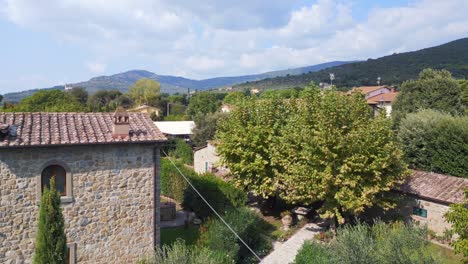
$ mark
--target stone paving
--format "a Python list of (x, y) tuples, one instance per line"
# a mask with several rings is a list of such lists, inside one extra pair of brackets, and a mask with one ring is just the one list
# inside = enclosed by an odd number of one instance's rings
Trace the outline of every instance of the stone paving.
[(274, 245), (274, 249), (272, 253), (265, 257), (261, 262), (261, 264), (288, 264), (293, 262), (296, 255), (299, 250), (303, 245), (305, 241), (313, 239), (314, 235), (320, 232), (323, 229), (315, 223), (308, 223), (298, 231), (288, 240), (282, 243), (277, 243)]

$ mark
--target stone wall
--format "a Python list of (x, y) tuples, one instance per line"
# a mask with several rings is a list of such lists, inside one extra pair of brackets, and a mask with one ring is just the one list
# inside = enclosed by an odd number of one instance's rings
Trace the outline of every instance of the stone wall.
[(40, 195), (37, 190), (43, 165), (55, 160), (67, 164), (72, 180), (72, 202), (62, 204), (66, 227), (67, 243), (76, 243), (76, 259), (78, 263), (133, 263), (152, 252), (153, 242), (153, 145), (125, 144), (121, 145), (106, 145), (8, 149), (0, 149), (0, 263), (31, 263), (33, 255)]
[[(439, 235), (443, 235), (444, 231), (451, 228), (451, 225), (445, 221), (444, 215), (449, 210), (449, 206), (445, 204), (419, 198), (415, 196), (398, 193), (392, 193), (388, 195), (396, 202), (396, 208), (391, 210), (385, 211), (378, 208), (372, 208), (366, 211), (363, 216), (367, 220), (379, 218), (385, 221), (392, 220), (401, 220), (410, 221), (422, 225), (427, 225), (428, 228), (434, 231)], [(427, 217), (423, 217), (413, 214), (413, 206), (427, 210)]]

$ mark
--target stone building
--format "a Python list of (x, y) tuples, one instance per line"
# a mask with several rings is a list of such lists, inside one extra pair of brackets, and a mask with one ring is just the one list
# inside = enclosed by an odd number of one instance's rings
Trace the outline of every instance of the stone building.
[(387, 195), (396, 202), (396, 207), (388, 211), (384, 211), (378, 207), (371, 208), (364, 213), (363, 218), (369, 220), (377, 218), (384, 220), (394, 220), (399, 219), (423, 225), (427, 225), (427, 227), (438, 235), (443, 235), (445, 231), (451, 228), (451, 225), (446, 221), (444, 215), (448, 212), (450, 204), (463, 202), (464, 196), (464, 189), (468, 187), (468, 179), (429, 172), (415, 170), (412, 175), (408, 178), (404, 184)]
[(0, 121), (3, 125), (0, 135), (0, 263), (32, 263), (40, 199), (43, 186), (48, 184), (51, 177), (55, 176), (58, 190), (62, 193), (61, 197), (69, 252), (69, 263), (133, 263), (145, 256), (151, 254), (155, 245), (159, 244), (159, 200), (159, 148), (167, 140), (146, 114), (118, 112), (114, 113), (0, 113)]
[(450, 224), (446, 222), (444, 215), (448, 212), (450, 204), (463, 202), (464, 196), (464, 189), (468, 187), (468, 179), (435, 173), (415, 170), (413, 174), (401, 187), (398, 191), (404, 194), (403, 198), (398, 204), (397, 208), (401, 216), (405, 218), (421, 224), (436, 232), (438, 235), (442, 235), (444, 231), (451, 228)]

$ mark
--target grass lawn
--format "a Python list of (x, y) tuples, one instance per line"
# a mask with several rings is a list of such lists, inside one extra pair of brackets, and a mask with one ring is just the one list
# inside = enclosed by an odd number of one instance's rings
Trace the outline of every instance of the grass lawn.
[(186, 230), (183, 226), (181, 227), (171, 228), (167, 228), (161, 229), (161, 243), (162, 245), (166, 245), (171, 244), (176, 241), (177, 238), (180, 238), (184, 240), (187, 245), (194, 245), (198, 239), (199, 235), (199, 231), (198, 227), (191, 226), (187, 229)]
[(444, 264), (456, 264), (463, 263), (463, 259), (462, 255), (455, 255), (453, 251), (444, 247), (431, 243), (430, 248), (430, 250), (440, 256)]

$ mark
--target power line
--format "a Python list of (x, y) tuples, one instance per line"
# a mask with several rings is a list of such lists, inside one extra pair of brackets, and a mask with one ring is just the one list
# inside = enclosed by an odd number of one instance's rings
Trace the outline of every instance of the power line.
[(248, 245), (235, 231), (221, 216), (211, 205), (204, 197), (193, 185), (188, 179), (180, 170), (172, 160), (172, 159), (168, 157), (167, 153), (163, 150), (161, 151), (166, 155), (168, 159), (176, 169), (179, 173), (191, 187), (202, 199), (215, 214), (228, 228), (248, 249), (260, 262), (261, 258), (255, 253), (253, 249), (248, 246)]

